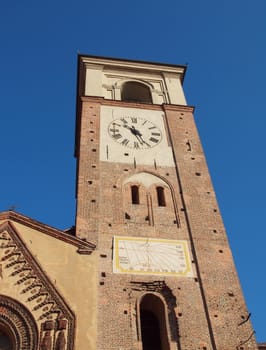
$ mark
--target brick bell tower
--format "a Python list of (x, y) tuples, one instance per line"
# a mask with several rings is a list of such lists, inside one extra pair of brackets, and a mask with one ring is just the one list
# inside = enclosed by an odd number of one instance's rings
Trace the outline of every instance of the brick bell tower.
[(77, 193), (76, 233), (78, 237), (94, 243), (96, 247), (98, 279), (94, 284), (97, 289), (95, 346), (96, 350), (256, 350), (257, 346), (218, 206), (193, 116), (193, 107), (187, 105), (182, 87), (186, 66), (172, 65), (79, 55), (78, 61), (77, 123), (76, 128)]

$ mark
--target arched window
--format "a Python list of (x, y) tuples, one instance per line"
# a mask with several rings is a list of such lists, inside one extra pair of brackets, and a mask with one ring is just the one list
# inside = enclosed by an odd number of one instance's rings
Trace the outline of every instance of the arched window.
[(156, 187), (157, 194), (158, 206), (166, 206), (165, 197), (164, 188), (162, 187)]
[(121, 100), (124, 101), (135, 102), (152, 103), (152, 99), (151, 94), (149, 87), (143, 84), (138, 82), (131, 81), (123, 84), (121, 94)]
[(131, 194), (132, 204), (139, 204), (139, 187), (135, 185), (134, 185), (132, 186), (131, 187)]
[(167, 333), (165, 313), (165, 308), (164, 304), (160, 298), (153, 294), (146, 294), (142, 299), (140, 305), (140, 322), (141, 328), (142, 350), (170, 350)]

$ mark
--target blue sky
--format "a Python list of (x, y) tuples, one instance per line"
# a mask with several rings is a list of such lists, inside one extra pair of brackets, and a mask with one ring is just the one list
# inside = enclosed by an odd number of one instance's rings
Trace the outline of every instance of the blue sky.
[(1, 158), (0, 211), (12, 208), (24, 214), (43, 222), (59, 228), (73, 226), (75, 210), (75, 162), (73, 157), (76, 84), (77, 52), (81, 53), (189, 65), (184, 85), (188, 104), (196, 106), (195, 116), (235, 260), (258, 341), (266, 341), (265, 326), (266, 305), (265, 300), (266, 279), (265, 274), (265, 248), (266, 239), (264, 221), (266, 214), (265, 113), (264, 109), (266, 72), (266, 0), (201, 0), (177, 0), (93, 1), (77, 0), (15, 1), (2, 1), (0, 13), (0, 97), (1, 136), (0, 140)]

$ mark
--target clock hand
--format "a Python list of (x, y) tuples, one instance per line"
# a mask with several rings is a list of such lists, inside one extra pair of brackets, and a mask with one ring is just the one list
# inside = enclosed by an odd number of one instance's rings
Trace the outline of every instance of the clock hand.
[(143, 145), (143, 143), (147, 145), (149, 147), (151, 147), (150, 144), (147, 143), (142, 137), (142, 135), (139, 136), (139, 137), (142, 143)]
[(139, 130), (135, 129), (134, 125), (133, 127), (132, 125), (131, 127), (125, 124), (124, 123), (123, 127), (129, 129), (131, 132), (137, 139), (139, 141), (141, 145), (144, 143), (145, 143), (142, 139), (142, 137), (141, 139), (142, 135)]

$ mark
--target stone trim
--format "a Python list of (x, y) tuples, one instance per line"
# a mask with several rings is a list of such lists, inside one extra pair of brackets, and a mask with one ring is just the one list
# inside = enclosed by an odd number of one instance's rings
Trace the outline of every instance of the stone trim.
[(63, 232), (63, 231), (59, 230), (30, 218), (23, 215), (19, 213), (12, 211), (0, 212), (0, 220), (8, 220), (13, 221), (34, 229), (60, 240), (77, 247), (77, 252), (83, 254), (91, 254), (94, 250), (96, 246), (90, 242), (84, 241), (76, 237)]
[[(9, 222), (4, 222), (0, 227), (0, 253), (1, 279), (6, 278), (12, 287), (19, 289), (24, 301), (26, 307), (31, 310), (31, 315), (35, 321), (40, 327), (39, 334), (41, 350), (47, 350), (41, 345), (47, 342), (58, 342), (64, 345), (61, 350), (73, 350), (74, 346), (75, 322), (75, 318), (74, 314), (66, 302), (53, 285), (49, 278), (37, 262), (20, 237), (15, 227)], [(25, 350), (34, 350), (38, 348), (34, 347), (25, 347)], [(18, 350), (23, 350), (24, 348), (18, 348)]]

